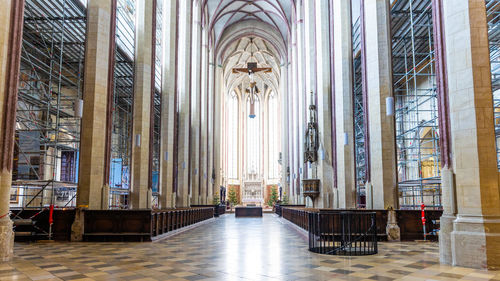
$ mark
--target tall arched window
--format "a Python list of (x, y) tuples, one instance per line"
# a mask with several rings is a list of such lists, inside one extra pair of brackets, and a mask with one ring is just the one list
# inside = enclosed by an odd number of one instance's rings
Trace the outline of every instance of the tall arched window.
[(269, 169), (268, 173), (270, 179), (275, 179), (279, 178), (279, 174), (278, 169), (279, 164), (278, 162), (280, 149), (279, 146), (280, 135), (279, 134), (280, 130), (279, 125), (279, 114), (278, 99), (274, 91), (271, 91), (269, 95), (268, 104), (268, 112), (269, 110), (268, 119), (268, 150), (269, 151), (268, 158), (268, 165)]
[(238, 134), (239, 118), (238, 97), (234, 91), (232, 91), (229, 96), (227, 107), (227, 175), (229, 179), (238, 179)]
[(255, 97), (254, 103), (254, 107), (255, 117), (251, 118), (248, 116), (250, 112), (251, 103), (249, 97), (247, 97), (246, 102), (246, 114), (245, 118), (247, 122), (245, 138), (246, 156), (246, 173), (249, 175), (260, 175), (260, 158), (262, 154), (261, 149), (261, 124), (260, 126), (261, 119), (260, 102), (258, 97)]

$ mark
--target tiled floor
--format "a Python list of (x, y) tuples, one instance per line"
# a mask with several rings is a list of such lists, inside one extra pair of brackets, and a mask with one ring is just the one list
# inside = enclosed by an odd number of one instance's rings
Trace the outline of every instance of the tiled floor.
[(407, 243), (379, 243), (379, 254), (374, 256), (360, 257), (341, 257), (313, 254), (308, 251), (306, 242), (296, 229), (273, 215), (267, 214), (262, 218), (235, 218), (231, 213), (216, 220), (162, 241), (154, 243), (40, 243), (27, 244), (16, 243), (15, 252), (16, 256), (13, 262), (0, 264), (0, 280), (459, 280), (500, 280), (500, 273), (439, 265), (438, 260), (438, 246), (434, 243), (427, 244)]

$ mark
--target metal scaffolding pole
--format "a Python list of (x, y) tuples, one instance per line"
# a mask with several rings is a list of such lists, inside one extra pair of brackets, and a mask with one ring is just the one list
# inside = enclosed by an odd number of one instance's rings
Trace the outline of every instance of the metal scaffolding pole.
[(442, 209), (441, 198), (440, 156), (436, 82), (434, 70), (435, 66), (434, 55), (432, 9), (431, 0), (401, 0), (393, 3), (391, 9), (393, 72), (394, 93), (396, 104), (395, 116), (399, 199), (401, 209), (417, 209), (422, 202), (429, 208)]
[(361, 19), (359, 16), (354, 20), (353, 18), (352, 37), (353, 59), (353, 88), (354, 140), (355, 154), (356, 200), (358, 208), (366, 208), (366, 192), (365, 188), (366, 182), (366, 172), (367, 172), (365, 136), (366, 130), (364, 107), (362, 80), (362, 70), (361, 33)]
[(135, 66), (134, 65), (135, 47), (135, 33), (136, 29), (135, 20), (135, 0), (117, 0), (116, 27), (116, 41), (114, 81), (112, 116), (111, 152), (110, 167), (110, 189), (109, 204), (110, 208), (121, 209), (128, 208), (128, 200), (130, 192), (131, 176), (132, 130)]
[(155, 52), (155, 67), (154, 86), (155, 86), (154, 93), (154, 109), (152, 142), (153, 154), (151, 175), (152, 179), (151, 185), (153, 198), (153, 207), (158, 207), (159, 177), (160, 165), (161, 157), (160, 153), (161, 131), (161, 89), (162, 81), (161, 74), (162, 44), (162, 24), (163, 18), (162, 13), (163, 1), (156, 1), (156, 19), (155, 42), (156, 49)]

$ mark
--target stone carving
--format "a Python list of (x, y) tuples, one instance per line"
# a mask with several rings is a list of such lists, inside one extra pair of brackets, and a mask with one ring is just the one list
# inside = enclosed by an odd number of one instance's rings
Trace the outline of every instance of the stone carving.
[(14, 240), (13, 223), (8, 216), (0, 219), (0, 260), (3, 262), (10, 261), (13, 256)]
[(311, 91), (311, 102), (309, 107), (310, 117), (305, 137), (304, 143), (305, 147), (304, 156), (304, 162), (308, 162), (312, 163), (317, 161), (318, 155), (319, 144), (318, 127), (316, 113), (316, 107), (314, 103), (314, 95)]
[(72, 225), (71, 230), (71, 241), (74, 242), (79, 242), (83, 241), (84, 227), (84, 209), (82, 208), (77, 208), (76, 211), (75, 215), (75, 219)]
[(395, 210), (391, 207), (389, 207), (388, 210), (388, 219), (386, 228), (386, 232), (388, 241), (400, 241), (400, 229), (398, 225), (397, 224), (396, 214)]

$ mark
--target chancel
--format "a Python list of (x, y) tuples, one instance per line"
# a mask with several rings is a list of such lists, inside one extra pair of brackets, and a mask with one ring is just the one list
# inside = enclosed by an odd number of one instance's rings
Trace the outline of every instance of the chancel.
[(51, 0), (0, 0), (0, 261), (0, 280), (459, 280), (500, 280), (500, 99), (500, 0)]

